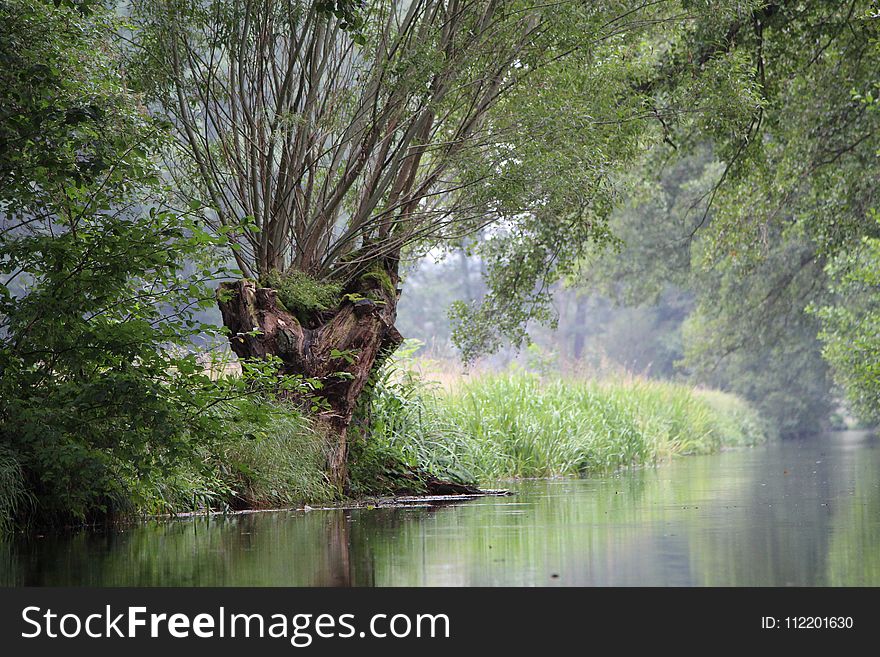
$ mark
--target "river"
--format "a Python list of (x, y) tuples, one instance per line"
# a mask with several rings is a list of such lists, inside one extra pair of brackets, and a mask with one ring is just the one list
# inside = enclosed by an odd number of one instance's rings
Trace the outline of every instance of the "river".
[(278, 512), (154, 522), (113, 530), (82, 532), (70, 536), (17, 538), (0, 543), (0, 584), (20, 586), (620, 586), (880, 586), (880, 441), (866, 432), (839, 432), (808, 439), (776, 442), (756, 448), (680, 458), (662, 466), (591, 478), (503, 482), (515, 496), (481, 498), (451, 506)]

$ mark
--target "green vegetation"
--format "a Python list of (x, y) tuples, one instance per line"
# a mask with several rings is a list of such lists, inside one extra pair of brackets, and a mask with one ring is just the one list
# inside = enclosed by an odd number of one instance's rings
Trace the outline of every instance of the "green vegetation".
[(226, 410), (222, 419), (223, 435), (204, 440), (203, 444), (170, 468), (148, 470), (138, 476), (124, 469), (120, 470), (125, 489), (116, 510), (128, 516), (144, 516), (196, 512), (295, 507), (306, 502), (330, 502), (337, 496), (324, 477), (324, 437), (313, 426), (310, 420), (297, 411), (268, 402), (261, 408), (249, 400), (238, 404), (246, 415), (239, 416)]
[[(173, 214), (156, 203), (162, 192), (152, 156), (161, 141), (156, 125), (141, 112), (136, 99), (120, 82), (115, 55), (102, 44), (115, 24), (109, 13), (96, 9), (89, 19), (70, 7), (51, 9), (45, 2), (5, 2), (0, 9), (1, 76), (0, 193), (4, 215), (0, 246), (0, 430), (4, 452), (4, 507), (20, 522), (79, 522), (129, 509), (135, 486), (148, 487), (140, 482), (174, 472), (192, 460), (200, 445), (220, 428), (213, 414), (215, 385), (196, 371), (195, 358), (179, 347), (200, 327), (185, 311), (207, 303), (211, 266), (198, 256), (204, 235), (190, 217)], [(185, 258), (198, 262), (189, 278), (180, 277)], [(16, 481), (24, 482), (28, 504), (15, 494)]]
[(360, 277), (361, 280), (372, 281), (379, 285), (389, 295), (393, 298), (395, 298), (397, 294), (396, 288), (387, 272), (376, 266), (364, 273)]
[(82, 14), (77, 7), (21, 0), (0, 5), (0, 193), (3, 228), (0, 246), (0, 524), (77, 524), (125, 515), (286, 503), (327, 495), (321, 479), (321, 437), (307, 430), (299, 411), (278, 404), (280, 391), (313, 394), (314, 386), (300, 377), (279, 377), (276, 363), (249, 364), (241, 377), (213, 378), (195, 357), (193, 342), (217, 331), (196, 320), (194, 313), (215, 303), (210, 285), (225, 269), (212, 258), (218, 241), (203, 231), (197, 211), (175, 211), (163, 203), (168, 193), (155, 162), (164, 142), (160, 125), (150, 119), (119, 76), (119, 59), (104, 43), (119, 25), (113, 15), (97, 6)]
[(756, 414), (746, 404), (732, 395), (675, 384), (642, 380), (596, 382), (516, 372), (479, 377), (448, 392), (438, 392), (413, 400), (414, 380), (403, 380), (396, 395), (385, 389), (378, 394), (373, 420), (373, 442), (406, 462), (447, 478), (485, 482), (500, 478), (595, 474), (629, 466), (652, 464), (676, 455), (711, 452), (727, 446), (753, 445), (765, 439), (768, 432)]
[[(606, 223), (620, 192), (618, 181), (647, 147), (663, 142), (664, 130), (681, 116), (694, 117), (714, 133), (740, 129), (761, 106), (759, 86), (746, 53), (713, 52), (696, 67), (668, 67), (667, 58), (685, 56), (703, 21), (743, 23), (743, 14), (764, 6), (759, 0), (563, 2), (548, 4), (510, 0), (451, 3), (446, 0), (363, 0), (353, 13), (337, 2), (329, 16), (326, 3), (309, 0), (275, 3), (209, 0), (203, 3), (141, 0), (131, 3), (126, 71), (153, 114), (166, 122), (170, 142), (163, 163), (175, 184), (170, 192), (181, 204), (205, 204), (204, 228), (220, 240), (244, 277), (275, 281), (282, 303), (295, 313), (316, 342), (267, 339), (232, 343), (241, 358), (275, 353), (303, 376), (322, 378), (324, 363), (302, 352), (325, 353), (364, 341), (358, 362), (327, 396), (341, 438), (379, 354), (400, 340), (394, 324), (400, 263), (415, 254), (471, 243), (482, 230), (492, 237), (479, 243), (489, 290), (480, 308), (466, 302), (455, 306), (465, 359), (496, 349), (505, 337), (521, 344), (529, 319), (552, 320), (548, 284), (572, 273), (590, 246), (616, 243)], [(365, 293), (356, 286), (366, 278), (385, 291), (382, 305), (360, 304), (376, 326), (354, 324), (330, 307), (337, 296), (323, 281), (340, 281), (346, 293)], [(228, 328), (237, 334), (259, 329), (268, 337), (278, 325), (245, 303), (222, 313)], [(340, 481), (345, 452), (332, 459), (334, 480)]]
[(0, 445), (0, 534), (12, 529), (14, 520), (22, 510), (21, 506), (29, 501), (29, 494), (22, 470), (15, 456), (14, 452), (7, 447)]
[(294, 270), (283, 274), (274, 269), (261, 282), (267, 286), (276, 289), (278, 294), (278, 299), (288, 311), (298, 318), (300, 322), (305, 322), (316, 314), (328, 310), (338, 304), (342, 291), (342, 286), (338, 283), (320, 281), (304, 272)]
[[(759, 439), (766, 431), (737, 398), (692, 388), (697, 384), (736, 393), (784, 436), (822, 428), (842, 393), (864, 421), (878, 421), (878, 236), (880, 121), (877, 87), (880, 22), (870, 1), (771, 3), (755, 0), (525, 3), (519, 0), (449, 4), (446, 0), (327, 2), (135, 1), (125, 15), (95, 1), (6, 0), (0, 11), (0, 524), (75, 524), (134, 514), (292, 504), (331, 497), (323, 469), (336, 485), (349, 464), (352, 495), (420, 488), (430, 476), (460, 481), (597, 472)], [(555, 327), (552, 284), (566, 281), (582, 299), (602, 289), (606, 300), (665, 301), (640, 314), (620, 315), (611, 332), (647, 347), (637, 356), (662, 376), (692, 385), (624, 379), (596, 383), (560, 375), (551, 349), (527, 352), (536, 374), (510, 373), (481, 379), (449, 393), (429, 392), (410, 374), (381, 366), (401, 337), (395, 327), (398, 275), (408, 257), (461, 248), (466, 277), (450, 331), (466, 361), (525, 340), (535, 319)], [(274, 339), (266, 309), (224, 307), (225, 332), (205, 319), (218, 300), (211, 290), (245, 276), (277, 289), (279, 301), (302, 322), (303, 340)], [(243, 361), (243, 376), (220, 376), (203, 365), (205, 352), (230, 339)], [(581, 358), (587, 309), (582, 303), (573, 316), (575, 358)], [(344, 439), (356, 400), (361, 401), (347, 464)], [(471, 287), (466, 259), (480, 257), (482, 288)], [(423, 308), (451, 301), (448, 280)], [(341, 300), (358, 303), (357, 313), (337, 312)], [(333, 380), (326, 366), (344, 364)]]
[[(823, 325), (820, 337), (824, 344), (823, 353), (834, 369), (835, 378), (845, 392), (852, 409), (867, 422), (880, 423), (880, 320), (880, 298), (876, 292), (880, 287), (880, 238), (865, 237), (859, 248), (840, 256), (828, 268), (836, 298), (833, 303), (817, 311)], [(880, 225), (880, 213), (874, 212), (874, 216)]]
[[(687, 156), (693, 145), (709, 145), (717, 162), (703, 182), (704, 191), (681, 217), (676, 240), (689, 247), (692, 287), (699, 301), (688, 327), (687, 365), (707, 384), (734, 390), (772, 413), (784, 434), (822, 429), (835, 405), (831, 373), (852, 399), (865, 399), (852, 408), (869, 422), (878, 407), (867, 390), (876, 379), (865, 369), (852, 376), (854, 362), (878, 353), (878, 334), (867, 327), (863, 334), (842, 315), (826, 314), (824, 327), (808, 307), (845, 307), (859, 316), (877, 302), (877, 288), (863, 283), (859, 296), (846, 294), (834, 279), (847, 259), (863, 257), (867, 240), (876, 239), (878, 226), (871, 213), (878, 205), (880, 114), (877, 110), (878, 30), (877, 4), (868, 0), (849, 2), (766, 3), (753, 13), (750, 30), (742, 23), (708, 20), (692, 33), (692, 46), (709, 53), (722, 49), (750, 57), (760, 102), (749, 121), (738, 130), (709, 131), (699, 122), (685, 121), (670, 138)], [(679, 64), (690, 68), (703, 60), (684, 57)], [(826, 347), (823, 360), (820, 330)]]
[(627, 382), (594, 382), (559, 379), (543, 380), (536, 376), (511, 374), (481, 378), (462, 387), (460, 391), (438, 397), (436, 410), (466, 434), (470, 440), (449, 448), (452, 458), (464, 468), (477, 473), (480, 479), (500, 477), (529, 477), (606, 472), (617, 468), (651, 463), (679, 454), (712, 452), (724, 446), (752, 445), (763, 440), (765, 435), (756, 415), (739, 399), (719, 392), (706, 393), (681, 385), (635, 380)]
[[(878, 206), (880, 107), (877, 76), (880, 35), (876, 3), (866, 0), (843, 3), (816, 1), (797, 3), (761, 2), (742, 9), (750, 14), (695, 16), (680, 42), (668, 50), (661, 67), (668, 76), (651, 77), (664, 143), (644, 151), (642, 166), (628, 170), (626, 196), (609, 218), (610, 234), (619, 239), (617, 251), (598, 245), (568, 281), (585, 308), (578, 314), (549, 313), (549, 326), (559, 322), (560, 332), (545, 337), (544, 346), (562, 352), (558, 340), (574, 333), (574, 357), (590, 360), (582, 349), (584, 342), (619, 367), (732, 391), (754, 404), (784, 437), (825, 430), (844, 396), (866, 425), (878, 421), (877, 330), (870, 317), (877, 303), (877, 286), (845, 274), (859, 260), (871, 267), (870, 244), (879, 234), (872, 216)], [(453, 336), (467, 355), (473, 342), (489, 343), (486, 332), (503, 325), (493, 314), (504, 305), (503, 277), (490, 277), (483, 322), (475, 326), (463, 302), (451, 305), (453, 320), (462, 324)], [(685, 70), (705, 79), (724, 74), (694, 105), (703, 109), (720, 101), (719, 113), (673, 111), (680, 99), (678, 75)], [(547, 293), (546, 287), (522, 283), (521, 251), (513, 249), (501, 272), (522, 292)], [(721, 90), (740, 84), (737, 102)], [(493, 270), (495, 255), (489, 251), (481, 264)], [(609, 300), (628, 306), (622, 310), (608, 308)], [(431, 334), (415, 333), (429, 343)], [(818, 316), (807, 309), (826, 308)]]
[(221, 444), (216, 456), (217, 468), (224, 473), (229, 488), (234, 491), (233, 505), (244, 508), (273, 508), (297, 506), (307, 501), (312, 503), (333, 500), (337, 493), (329, 484), (323, 472), (325, 461), (324, 438), (307, 418), (290, 410), (270, 422), (252, 422), (239, 426), (228, 442)]
[(806, 307), (829, 299), (822, 259), (815, 256), (815, 245), (803, 238), (785, 237), (781, 228), (768, 229), (767, 238), (771, 247), (745, 265), (736, 261), (705, 261), (716, 216), (710, 212), (701, 230), (706, 199), (724, 169), (706, 148), (669, 166), (656, 181), (640, 181), (630, 200), (612, 217), (612, 230), (625, 242), (619, 253), (598, 253), (585, 269), (577, 286), (603, 290), (608, 297), (631, 308), (641, 305), (672, 321), (650, 323), (649, 332), (654, 348), (645, 354), (648, 336), (635, 330), (630, 309), (629, 326), (612, 325), (613, 335), (593, 341), (614, 354), (615, 341), (630, 333), (630, 347), (621, 352), (639, 356), (638, 366), (665, 362), (673, 365), (664, 369), (653, 367), (655, 376), (678, 377), (700, 385), (730, 391), (750, 401), (781, 436), (795, 436), (824, 430), (835, 405), (831, 379), (817, 335), (821, 323)]

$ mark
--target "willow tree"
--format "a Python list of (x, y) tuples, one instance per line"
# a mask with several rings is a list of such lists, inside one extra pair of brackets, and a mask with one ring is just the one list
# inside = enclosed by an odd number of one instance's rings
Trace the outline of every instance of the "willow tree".
[[(329, 464), (338, 481), (344, 476), (346, 428), (372, 368), (402, 340), (395, 326), (402, 255), (483, 232), (495, 292), (488, 325), (473, 328), (476, 343), (490, 344), (498, 328), (511, 332), (527, 316), (542, 312), (547, 298), (543, 284), (578, 259), (586, 242), (609, 239), (603, 221), (612, 203), (614, 172), (633, 158), (648, 125), (663, 125), (663, 111), (645, 81), (696, 10), (691, 2), (622, 0), (600, 2), (512, 0), (365, 0), (361, 3), (296, 0), (142, 0), (133, 2), (135, 56), (131, 62), (152, 105), (166, 115), (178, 141), (168, 166), (186, 200), (205, 205), (205, 220), (227, 239), (243, 278), (221, 286), (217, 297), (234, 352), (241, 358), (279, 357), (283, 370), (321, 379), (329, 410), (322, 414), (336, 438)], [(712, 11), (737, 12), (745, 2), (715, 2)]]

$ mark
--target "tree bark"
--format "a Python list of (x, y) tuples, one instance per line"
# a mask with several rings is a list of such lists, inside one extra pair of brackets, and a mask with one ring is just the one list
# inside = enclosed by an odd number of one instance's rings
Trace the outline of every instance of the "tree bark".
[(402, 342), (402, 337), (395, 327), (398, 277), (395, 267), (382, 262), (380, 270), (374, 269), (354, 281), (343, 290), (342, 300), (335, 309), (318, 313), (307, 323), (314, 328), (306, 327), (278, 302), (276, 289), (262, 287), (248, 279), (222, 284), (218, 290), (218, 301), (224, 324), (229, 330), (231, 348), (240, 359), (264, 359), (272, 355), (281, 359), (281, 374), (297, 374), (320, 381), (324, 387), (318, 392), (327, 402), (328, 408), (319, 412), (319, 418), (326, 427), (328, 436), (327, 471), (331, 481), (339, 490), (343, 490), (347, 474), (347, 431), (359, 398), (374, 368)]

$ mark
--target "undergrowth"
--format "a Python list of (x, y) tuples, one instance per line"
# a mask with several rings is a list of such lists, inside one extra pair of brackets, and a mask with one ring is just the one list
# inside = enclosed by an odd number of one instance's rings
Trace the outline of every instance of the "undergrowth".
[(371, 407), (365, 418), (369, 439), (360, 441), (352, 472), (355, 492), (362, 492), (378, 481), (383, 488), (392, 488), (402, 472), (415, 469), (458, 482), (483, 482), (504, 478), (579, 475), (611, 471), (623, 467), (651, 464), (679, 455), (714, 452), (724, 447), (753, 445), (765, 439), (768, 430), (747, 403), (730, 394), (673, 383), (640, 379), (593, 381), (539, 375), (518, 371), (479, 377), (446, 392), (423, 382), (408, 365), (409, 355), (405, 352), (386, 367), (373, 386)]

